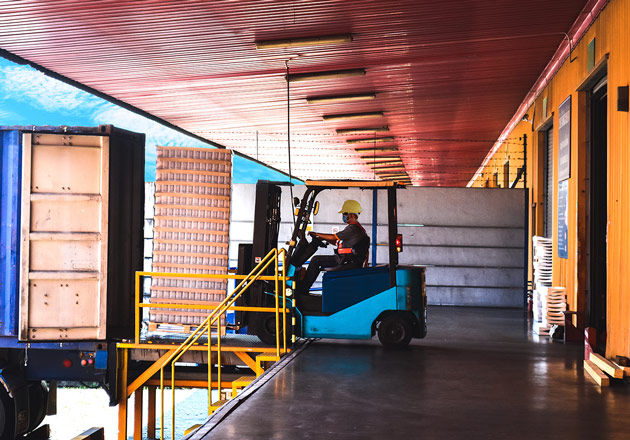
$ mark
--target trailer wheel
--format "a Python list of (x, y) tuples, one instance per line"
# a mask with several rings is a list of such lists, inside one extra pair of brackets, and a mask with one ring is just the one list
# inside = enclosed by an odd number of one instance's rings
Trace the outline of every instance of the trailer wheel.
[(380, 341), (384, 347), (400, 349), (406, 347), (409, 343), (412, 337), (413, 329), (413, 325), (407, 317), (401, 314), (391, 314), (382, 319), (379, 326), (377, 328), (377, 334)]
[(4, 387), (0, 384), (0, 440), (15, 440), (15, 406), (13, 400), (9, 395)]
[(29, 432), (37, 428), (42, 422), (46, 415), (48, 399), (48, 388), (43, 381), (38, 381), (36, 382), (30, 382), (28, 387), (29, 399), (29, 425), (28, 430)]

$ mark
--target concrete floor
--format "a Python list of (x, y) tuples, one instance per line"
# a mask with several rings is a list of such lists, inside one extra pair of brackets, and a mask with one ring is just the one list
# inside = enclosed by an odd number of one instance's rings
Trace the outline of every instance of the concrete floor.
[(407, 351), (391, 351), (383, 349), (376, 340), (359, 342), (322, 340), (312, 344), (266, 384), (241, 404), (203, 438), (222, 439), (492, 439), (630, 439), (630, 387), (623, 383), (601, 389), (584, 376), (582, 368), (583, 350), (581, 345), (566, 345), (545, 340), (537, 342), (530, 332), (523, 312), (519, 310), (433, 307), (429, 309), (429, 333), (424, 340), (414, 340)]

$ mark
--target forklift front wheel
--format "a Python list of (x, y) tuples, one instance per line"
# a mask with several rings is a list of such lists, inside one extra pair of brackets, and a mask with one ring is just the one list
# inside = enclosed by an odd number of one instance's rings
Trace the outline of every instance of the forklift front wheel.
[(383, 318), (377, 328), (377, 334), (380, 341), (384, 347), (398, 349), (405, 348), (409, 343), (412, 337), (413, 330), (413, 326), (408, 317), (402, 314), (394, 313)]
[[(263, 319), (261, 325), (257, 334), (258, 338), (266, 345), (276, 345), (276, 322), (274, 314), (267, 314)], [(282, 339), (283, 336), (287, 338), (287, 347), (290, 343), (290, 337), (287, 335), (283, 335), (283, 328), (282, 317), (280, 320), (280, 344), (282, 345), (283, 342)]]

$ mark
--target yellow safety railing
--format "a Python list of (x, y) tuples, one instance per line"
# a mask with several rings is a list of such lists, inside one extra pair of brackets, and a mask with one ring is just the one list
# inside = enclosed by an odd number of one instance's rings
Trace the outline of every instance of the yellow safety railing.
[[(286, 315), (287, 311), (285, 290), (287, 281), (285, 261), (286, 253), (285, 249), (273, 249), (264, 257), (248, 275), (196, 274), (163, 273), (155, 272), (136, 272), (135, 344), (140, 344), (140, 323), (142, 319), (141, 312), (142, 308), (178, 308), (210, 310), (213, 306), (183, 304), (153, 303), (144, 303), (140, 301), (140, 282), (142, 277), (196, 278), (200, 279), (213, 278), (241, 280), (232, 293), (227, 296), (180, 346), (163, 361), (160, 370), (161, 412), (161, 438), (164, 438), (164, 369), (170, 362), (171, 368), (171, 386), (172, 394), (171, 413), (171, 427), (174, 439), (175, 435), (175, 364), (207, 331), (208, 381), (208, 415), (213, 411), (212, 392), (211, 329), (221, 318), (228, 310), (275, 313), (276, 335), (276, 358), (287, 352), (286, 339)], [(235, 301), (255, 282), (261, 280), (275, 281), (275, 307), (260, 307), (234, 306)], [(221, 369), (221, 330), (217, 334), (217, 387), (220, 401), (222, 396)], [(275, 275), (263, 275), (273, 262), (275, 267)], [(280, 333), (280, 314), (282, 314), (283, 331)], [(280, 273), (279, 264), (280, 256), (282, 260), (282, 270)], [(280, 309), (280, 296), (282, 292), (282, 306)], [(280, 338), (282, 333), (282, 345)]]

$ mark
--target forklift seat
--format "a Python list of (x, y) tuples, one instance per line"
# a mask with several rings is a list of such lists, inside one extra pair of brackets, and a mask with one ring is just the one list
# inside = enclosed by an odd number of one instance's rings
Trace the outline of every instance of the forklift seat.
[(340, 265), (332, 268), (326, 271), (335, 271), (368, 267), (367, 266), (369, 256), (370, 238), (368, 235), (363, 236), (359, 242), (352, 247), (352, 252), (350, 256), (342, 256), (342, 261)]

